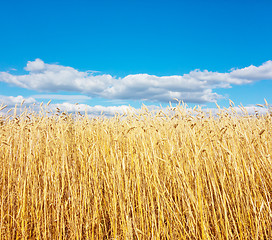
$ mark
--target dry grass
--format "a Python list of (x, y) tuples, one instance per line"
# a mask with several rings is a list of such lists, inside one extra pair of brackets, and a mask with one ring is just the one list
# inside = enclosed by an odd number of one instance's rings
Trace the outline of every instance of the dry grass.
[(50, 116), (45, 113), (36, 114), (24, 112), (20, 115), (0, 118), (0, 162), (1, 166), (0, 179), (0, 239), (272, 239), (272, 165), (271, 161), (272, 145), (272, 123), (270, 114), (264, 116), (232, 115), (222, 111), (218, 116), (208, 116), (196, 109), (194, 114), (188, 114), (183, 106), (177, 106), (171, 114), (161, 112), (153, 115), (144, 108), (137, 114), (132, 113), (121, 117), (91, 119), (78, 115), (74, 117), (64, 114)]

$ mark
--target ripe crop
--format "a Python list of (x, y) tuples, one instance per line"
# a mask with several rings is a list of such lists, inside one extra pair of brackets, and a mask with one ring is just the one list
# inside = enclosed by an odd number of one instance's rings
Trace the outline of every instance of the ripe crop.
[(196, 108), (190, 113), (185, 106), (179, 105), (164, 111), (152, 112), (143, 107), (139, 112), (132, 111), (123, 116), (89, 118), (85, 115), (62, 113), (58, 110), (57, 114), (37, 113), (25, 111), (19, 115), (3, 115), (0, 119), (0, 239), (272, 239), (272, 122), (270, 113), (263, 115), (236, 114), (233, 109), (219, 110), (217, 115), (208, 114)]

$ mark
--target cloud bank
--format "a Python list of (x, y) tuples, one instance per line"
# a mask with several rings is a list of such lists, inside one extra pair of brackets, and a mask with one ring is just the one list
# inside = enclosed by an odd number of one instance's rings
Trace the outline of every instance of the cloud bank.
[[(83, 114), (87, 113), (89, 117), (97, 117), (101, 116), (112, 117), (116, 114), (125, 114), (129, 112), (136, 112), (140, 110), (126, 105), (116, 106), (102, 106), (100, 105), (92, 106), (85, 104), (76, 104), (67, 102), (61, 103), (51, 104), (48, 106), (46, 106), (46, 110), (55, 113), (59, 108), (61, 112), (65, 112), (72, 113), (80, 112)], [(31, 111), (38, 112), (40, 111), (40, 106), (41, 102), (32, 97), (14, 96), (8, 96), (0, 95), (0, 110), (3, 106), (7, 106), (2, 110), (0, 112), (0, 117), (5, 116), (8, 111), (15, 108), (14, 107), (17, 103), (17, 114), (19, 114), (27, 108)], [(246, 112), (251, 115), (255, 115), (257, 113), (260, 115), (264, 114), (271, 113), (272, 109), (270, 104), (265, 108), (257, 106), (249, 105), (242, 108), (238, 107), (234, 107), (231, 109), (224, 109), (225, 112), (231, 113), (234, 111), (238, 114), (245, 114)], [(151, 111), (157, 112), (161, 110), (165, 112), (169, 110), (173, 113), (169, 107), (163, 108), (156, 106), (146, 106)], [(202, 108), (202, 111), (208, 114), (210, 113), (215, 116), (219, 112), (218, 108)], [(186, 107), (188, 114), (196, 115), (199, 112), (194, 112), (193, 108)], [(46, 104), (42, 105), (45, 106)], [(9, 113), (12, 114), (13, 112)]]
[(24, 75), (17, 75), (6, 72), (0, 72), (0, 81), (23, 88), (45, 92), (55, 93), (61, 91), (69, 91), (87, 95), (91, 97), (99, 97), (109, 99), (138, 100), (142, 100), (164, 102), (172, 101), (174, 97), (187, 102), (196, 103), (213, 102), (223, 97), (213, 91), (214, 89), (225, 88), (229, 88), (233, 85), (249, 84), (255, 81), (272, 79), (272, 61), (268, 61), (259, 66), (251, 66), (240, 69), (231, 69), (229, 72), (223, 73), (216, 72), (195, 70), (183, 75), (163, 76), (158, 76), (146, 74), (139, 74), (129, 75), (123, 78), (119, 78), (106, 74), (101, 74), (87, 71), (83, 72), (77, 70), (73, 68), (56, 64), (49, 64), (45, 63), (39, 58), (34, 61), (28, 61), (27, 65), (25, 69), (29, 73)]
[[(116, 106), (102, 106), (100, 105), (92, 106), (85, 104), (76, 104), (68, 102), (58, 103), (47, 105), (46, 107), (47, 110), (52, 110), (52, 112), (56, 112), (57, 108), (62, 112), (66, 112), (71, 113), (79, 112), (83, 113), (87, 112), (89, 116), (101, 116), (101, 114), (111, 117), (118, 113), (121, 114), (127, 113), (128, 111), (132, 109), (131, 107), (126, 105)], [(0, 110), (2, 106), (6, 106), (4, 110), (0, 111), (0, 116), (4, 114), (9, 110), (13, 108), (17, 105), (17, 109), (24, 111), (24, 108), (28, 108), (32, 111), (39, 112), (41, 102), (32, 97), (14, 96), (8, 96), (0, 95)], [(47, 104), (45, 102), (44, 106)]]
[(24, 98), (23, 96), (10, 96), (0, 95), (0, 105), (3, 104), (3, 105), (7, 105), (7, 107), (13, 107), (17, 104), (18, 105), (22, 103), (23, 101), (24, 103), (24, 104), (28, 106), (37, 102), (36, 101), (33, 97)]

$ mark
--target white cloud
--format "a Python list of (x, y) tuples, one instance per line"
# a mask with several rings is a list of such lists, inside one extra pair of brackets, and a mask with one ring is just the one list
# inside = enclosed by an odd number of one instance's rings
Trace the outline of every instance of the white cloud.
[(261, 66), (257, 67), (252, 65), (248, 67), (242, 69), (238, 69), (234, 70), (230, 73), (231, 78), (238, 79), (246, 79), (250, 81), (263, 80), (271, 80), (272, 78), (272, 62), (271, 60), (262, 64)]
[(27, 71), (33, 72), (37, 72), (42, 71), (46, 69), (46, 65), (45, 64), (42, 60), (38, 59), (36, 59), (36, 60), (32, 62), (30, 61), (28, 61), (27, 65), (24, 69)]
[(6, 107), (13, 107), (17, 104), (18, 105), (22, 103), (24, 100), (24, 104), (29, 105), (35, 103), (36, 101), (33, 97), (23, 98), (25, 97), (18, 95), (20, 96), (13, 97), (15, 96), (8, 96), (0, 95), (0, 105), (3, 104), (8, 106)]
[(69, 103), (65, 102), (67, 103), (55, 104), (51, 104), (50, 107), (53, 111), (57, 108), (58, 108), (62, 111), (66, 111), (72, 113), (79, 112), (83, 112), (87, 111), (88, 115), (93, 116), (100, 116), (101, 114), (102, 113), (107, 116), (113, 116), (117, 113), (122, 114), (127, 113), (131, 107), (125, 105), (119, 106), (102, 106), (100, 105), (92, 106), (84, 104), (73, 104)]
[(79, 102), (89, 100), (91, 99), (91, 97), (84, 95), (70, 95), (54, 94), (40, 94), (38, 95), (32, 95), (32, 97), (36, 99), (40, 99), (57, 100), (64, 100), (68, 101)]
[[(85, 104), (75, 104), (67, 102), (63, 103), (51, 104), (47, 106), (47, 110), (52, 110), (52, 112), (56, 112), (57, 108), (58, 108), (63, 112), (75, 113), (76, 112), (83, 112), (83, 114), (86, 110), (89, 116), (100, 116), (102, 112), (105, 116), (113, 116), (117, 113), (121, 114), (125, 113), (130, 109), (134, 109), (129, 106), (125, 105), (119, 106), (102, 106), (100, 105), (92, 106)], [(4, 114), (9, 110), (15, 107), (16, 103), (17, 105), (17, 109), (22, 109), (22, 111), (25, 107), (37, 112), (40, 110), (40, 106), (41, 102), (37, 101), (32, 95), (32, 97), (28, 97), (26, 98), (22, 96), (8, 96), (0, 95), (0, 106), (3, 106), (8, 105), (5, 109), (0, 112), (0, 116)]]
[(251, 66), (240, 69), (233, 69), (229, 72), (225, 73), (195, 70), (183, 75), (165, 76), (161, 77), (147, 74), (141, 74), (129, 75), (123, 78), (117, 78), (107, 74), (101, 74), (87, 71), (82, 72), (70, 67), (54, 64), (47, 64), (38, 58), (34, 61), (29, 61), (24, 69), (30, 73), (23, 75), (17, 75), (6, 72), (0, 72), (0, 81), (5, 82), (20, 87), (43, 92), (48, 92), (69, 91), (81, 93), (93, 97), (100, 97), (108, 99), (135, 100), (164, 101), (164, 102), (171, 101), (174, 97), (187, 102), (199, 103), (212, 102), (222, 97), (215, 92), (214, 89), (221, 88), (231, 88), (232, 85), (248, 84), (254, 81), (272, 79), (272, 61), (268, 61), (259, 66)]
[[(260, 115), (264, 115), (271, 112), (271, 107), (267, 108), (263, 108), (258, 106), (254, 106), (250, 105), (251, 106), (246, 106), (242, 108), (240, 107), (235, 107), (226, 109), (226, 108), (220, 110), (226, 112), (230, 114), (234, 114), (233, 113), (240, 115), (245, 115), (249, 114), (250, 115), (254, 115), (258, 113)], [(203, 111), (208, 113), (210, 112), (214, 115), (218, 114), (219, 112), (218, 108), (205, 108), (207, 109), (203, 109)]]
[(5, 72), (0, 72), (0, 81), (6, 82), (17, 86), (29, 89), (48, 92), (67, 91), (71, 91), (83, 93), (87, 93), (91, 95), (97, 95), (107, 88), (113, 79), (113, 77), (105, 74), (101, 75), (95, 76), (87, 72), (80, 72), (74, 68), (53, 64), (45, 64), (41, 59), (37, 59), (32, 62), (28, 62), (25, 70), (29, 71), (29, 74), (23, 75), (13, 75), (9, 73)]
[[(115, 106), (102, 106), (100, 105), (92, 106), (85, 104), (76, 104), (67, 102), (61, 103), (51, 104), (45, 108), (54, 113), (59, 108), (61, 112), (65, 112), (72, 113), (79, 112), (83, 113), (87, 112), (88, 116), (92, 117), (101, 116), (101, 112), (102, 114), (108, 117), (113, 117), (116, 113), (123, 114), (133, 111), (137, 112), (141, 109), (134, 108), (127, 105)], [(5, 114), (9, 110), (13, 108), (17, 103), (17, 109), (22, 109), (16, 113), (22, 112), (26, 106), (32, 111), (40, 112), (40, 102), (35, 99), (36, 98), (30, 97), (26, 98), (22, 96), (8, 96), (0, 95), (0, 106), (8, 105), (4, 110), (0, 111), (0, 116)], [(270, 104), (267, 108), (249, 105), (244, 107), (248, 114), (255, 115), (257, 111), (259, 115), (264, 114), (272, 111)], [(153, 105), (145, 106), (151, 111), (157, 112), (161, 110), (169, 114), (173, 114), (172, 110), (170, 110), (170, 107), (163, 108)], [(239, 107), (234, 107), (231, 109), (221, 109), (231, 114), (233, 109), (237, 114), (244, 114), (245, 112)], [(218, 108), (202, 108), (202, 111), (207, 113), (211, 112), (215, 116), (218, 112)], [(186, 110), (188, 114), (196, 115), (199, 112), (194, 112), (193, 108), (187, 106)], [(173, 102), (173, 108), (175, 105)], [(23, 105), (21, 106), (21, 102)]]

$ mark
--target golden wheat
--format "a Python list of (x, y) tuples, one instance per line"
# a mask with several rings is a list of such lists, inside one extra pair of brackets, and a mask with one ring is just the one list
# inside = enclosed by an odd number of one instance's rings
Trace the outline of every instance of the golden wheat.
[[(272, 239), (272, 165), (271, 161), (272, 145), (272, 123), (270, 114), (262, 115), (239, 115), (232, 111), (224, 111), (218, 106), (218, 115), (207, 114), (199, 108), (194, 108), (190, 114), (184, 105), (179, 105), (166, 112), (151, 113), (144, 105), (141, 111), (110, 118), (89, 118), (80, 114), (72, 115), (58, 111), (55, 115), (46, 114), (45, 110), (38, 113), (25, 111), (18, 116), (15, 109), (13, 115), (2, 115), (0, 127), (0, 162), (1, 166), (0, 179), (0, 239)], [(231, 109), (235, 103), (230, 102)]]

